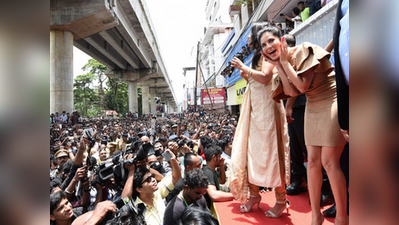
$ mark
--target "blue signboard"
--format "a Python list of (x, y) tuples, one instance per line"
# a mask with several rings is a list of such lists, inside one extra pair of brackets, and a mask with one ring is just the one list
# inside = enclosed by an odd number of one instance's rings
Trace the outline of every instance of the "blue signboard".
[[(225, 61), (225, 66), (227, 67), (232, 60), (234, 56), (242, 50), (242, 46), (245, 46), (248, 42), (248, 37), (250, 33), (251, 24), (241, 36), (237, 42), (236, 42), (235, 46), (230, 52), (227, 57)], [(233, 73), (230, 77), (226, 77), (226, 82), (227, 86), (229, 86), (233, 84), (237, 81), (241, 79), (239, 72), (239, 70), (235, 69)], [(251, 60), (252, 62), (253, 53), (252, 53), (245, 59), (244, 60), (244, 64), (248, 66), (250, 66)]]
[[(243, 78), (240, 75), (240, 70), (236, 69), (235, 69), (231, 76), (231, 77), (226, 76), (226, 82), (227, 86), (233, 85), (236, 82)], [(246, 59), (245, 58), (243, 63), (247, 66), (250, 67), (254, 53), (251, 53)]]

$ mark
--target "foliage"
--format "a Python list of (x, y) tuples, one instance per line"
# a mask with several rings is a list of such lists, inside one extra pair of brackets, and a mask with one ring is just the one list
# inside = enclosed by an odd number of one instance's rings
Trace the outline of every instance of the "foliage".
[[(81, 68), (89, 73), (77, 76), (74, 82), (74, 106), (75, 110), (79, 111), (82, 116), (87, 117), (99, 117), (104, 110), (113, 110), (117, 111), (119, 116), (125, 117), (127, 112), (129, 111), (128, 98), (128, 83), (115, 78), (107, 77), (106, 73), (109, 69), (95, 59), (89, 59), (88, 63)], [(138, 97), (138, 114), (142, 116), (142, 90), (139, 85), (137, 89)], [(92, 87), (99, 85), (95, 89)]]
[(128, 84), (125, 82), (123, 82), (116, 78), (111, 78), (109, 77), (106, 83), (107, 87), (105, 91), (105, 105), (107, 110), (114, 110), (118, 112), (121, 116), (125, 116), (128, 111)]
[[(95, 117), (100, 116), (103, 110), (114, 110), (118, 112), (119, 116), (125, 116), (128, 111), (128, 84), (116, 78), (110, 78), (105, 75), (108, 68), (96, 60), (91, 58), (82, 68), (84, 70), (90, 72), (86, 74), (77, 76), (74, 82), (74, 104), (75, 110), (78, 110), (82, 116)], [(92, 87), (99, 85), (95, 89)]]
[(248, 6), (249, 9), (252, 9), (252, 2), (253, 4), (252, 0), (239, 0), (233, 5), (238, 5), (242, 6), (240, 5), (244, 6)]
[(76, 110), (80, 111), (82, 116), (87, 116), (88, 114), (88, 106), (92, 105), (98, 102), (98, 98), (94, 90), (89, 86), (91, 85), (93, 81), (95, 76), (91, 73), (87, 73), (87, 74), (77, 76), (74, 83), (74, 106)]
[(94, 74), (99, 84), (98, 92), (99, 98), (99, 109), (101, 112), (101, 109), (105, 109), (105, 104), (104, 89), (103, 84), (108, 77), (105, 74), (105, 73), (108, 69), (107, 67), (96, 60), (94, 59), (89, 59), (88, 63), (83, 66), (82, 68), (84, 71), (88, 70), (93, 74)]

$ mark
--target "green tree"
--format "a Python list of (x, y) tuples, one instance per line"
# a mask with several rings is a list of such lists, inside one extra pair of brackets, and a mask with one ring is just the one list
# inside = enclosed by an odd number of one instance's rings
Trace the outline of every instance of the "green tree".
[[(90, 72), (87, 74), (78, 76), (75, 80), (74, 87), (74, 101), (75, 109), (79, 110), (82, 116), (88, 116), (92, 117), (97, 116), (104, 110), (114, 110), (118, 112), (120, 116), (125, 116), (128, 111), (128, 83), (115, 78), (107, 77), (105, 73), (109, 69), (95, 59), (89, 59), (88, 63), (83, 66), (82, 69)], [(142, 93), (140, 85), (138, 88), (138, 112), (140, 116), (142, 113), (142, 109), (141, 105), (142, 99)], [(93, 90), (89, 85), (94, 82), (98, 85), (98, 90)]]
[(105, 93), (105, 100), (106, 108), (110, 110), (114, 110), (117, 111), (120, 115), (125, 116), (128, 111), (128, 84), (116, 78), (110, 78), (110, 76), (106, 83), (107, 87)]
[(95, 77), (92, 73), (88, 73), (86, 74), (77, 76), (74, 83), (74, 105), (75, 109), (77, 109), (81, 112), (83, 116), (88, 116), (88, 107), (90, 104), (90, 106), (97, 102), (97, 98), (96, 94), (92, 88), (89, 87), (92, 83)]
[(99, 100), (99, 109), (100, 111), (104, 109), (105, 109), (105, 97), (103, 84), (107, 79), (108, 78), (105, 74), (105, 73), (108, 69), (107, 67), (96, 60), (94, 59), (89, 59), (88, 63), (83, 66), (82, 68), (84, 71), (89, 70), (95, 77), (99, 84), (98, 92)]

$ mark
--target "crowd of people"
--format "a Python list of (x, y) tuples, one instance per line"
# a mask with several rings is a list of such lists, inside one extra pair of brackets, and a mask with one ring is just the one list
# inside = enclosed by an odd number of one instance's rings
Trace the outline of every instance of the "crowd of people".
[[(151, 224), (178, 224), (182, 215), (194, 216), (200, 213), (217, 222), (218, 216), (213, 201), (224, 201), (233, 199), (226, 182), (231, 153), (231, 145), (237, 122), (237, 116), (218, 113), (207, 114), (199, 112), (194, 113), (171, 114), (164, 117), (148, 116), (117, 119), (91, 119), (79, 117), (76, 124), (70, 120), (52, 119), (50, 129), (50, 203), (51, 207), (50, 218), (55, 224), (69, 223), (73, 220), (77, 225), (83, 220), (93, 221), (112, 220), (106, 217), (108, 211), (119, 212), (127, 209), (130, 201), (130, 214), (142, 215), (143, 219), (136, 221)], [(185, 212), (186, 206), (194, 204), (201, 208), (190, 207), (191, 212)], [(122, 213), (119, 220), (124, 221)]]
[[(261, 22), (252, 24), (248, 47), (255, 50), (251, 65), (247, 66), (236, 56), (230, 65), (239, 70), (241, 75), (248, 83), (239, 115), (214, 112), (191, 112), (175, 114), (167, 114), (163, 117), (147, 115), (115, 119), (91, 118), (81, 118), (76, 111), (71, 117), (64, 111), (50, 116), (50, 224), (219, 224), (219, 217), (214, 202), (237, 200), (241, 202), (240, 213), (248, 213), (262, 198), (259, 192), (274, 190), (276, 203), (264, 216), (278, 219), (291, 204), (286, 195), (295, 195), (308, 190), (312, 211), (312, 224), (322, 224), (325, 216), (335, 216), (335, 224), (348, 224), (348, 214), (347, 179), (341, 168), (340, 161), (343, 150), (348, 148), (349, 134), (346, 107), (340, 107), (342, 94), (338, 87), (343, 84), (335, 80), (334, 61), (330, 59), (331, 46), (324, 48), (308, 43), (296, 44), (293, 35), (283, 35), (281, 28), (269, 23)], [(320, 212), (320, 205), (333, 203), (323, 197), (323, 190), (328, 189), (334, 196), (333, 212)], [(326, 188), (322, 180), (328, 177), (330, 185)], [(349, 7), (346, 0), (338, 8)], [(336, 75), (347, 76), (340, 70)], [(304, 167), (305, 157), (307, 155), (307, 168)]]

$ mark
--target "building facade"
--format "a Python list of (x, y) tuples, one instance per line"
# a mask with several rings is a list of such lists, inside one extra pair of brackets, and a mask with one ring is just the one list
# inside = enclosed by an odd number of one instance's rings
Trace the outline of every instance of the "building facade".
[[(201, 88), (205, 86), (212, 87), (224, 87), (227, 95), (226, 105), (232, 114), (239, 113), (242, 97), (245, 91), (246, 85), (246, 81), (239, 76), (239, 71), (230, 68), (229, 64), (234, 56), (240, 56), (245, 64), (249, 66), (251, 62), (253, 54), (253, 49), (249, 49), (246, 45), (248, 41), (248, 36), (250, 32), (250, 28), (254, 22), (268, 21), (276, 24), (281, 24), (283, 30), (289, 27), (289, 22), (280, 14), (291, 15), (292, 10), (300, 0), (235, 0), (225, 1), (209, 0), (206, 9), (206, 14), (208, 22), (208, 26), (204, 29), (205, 33), (199, 48), (199, 61), (201, 76), (201, 80), (205, 81)], [(339, 0), (332, 0), (296, 28), (288, 31), (296, 37), (298, 45), (304, 42), (310, 42), (324, 48), (332, 39), (336, 8)]]

